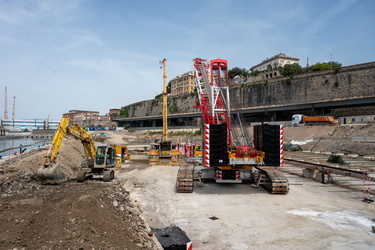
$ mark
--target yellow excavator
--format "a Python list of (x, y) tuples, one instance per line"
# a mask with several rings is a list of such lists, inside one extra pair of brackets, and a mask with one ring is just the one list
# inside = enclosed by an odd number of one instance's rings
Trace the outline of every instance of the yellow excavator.
[(52, 142), (52, 145), (45, 157), (45, 163), (37, 170), (37, 177), (42, 180), (53, 180), (64, 179), (64, 176), (60, 168), (55, 161), (60, 151), (60, 149), (64, 140), (65, 136), (69, 135), (74, 137), (75, 139), (80, 140), (84, 148), (85, 158), (81, 164), (81, 168), (76, 178), (78, 182), (82, 182), (89, 178), (96, 176), (102, 177), (105, 182), (112, 180), (114, 177), (114, 170), (112, 168), (121, 166), (121, 158), (117, 157), (116, 152), (116, 148), (112, 146), (101, 146), (95, 147), (92, 137), (88, 132), (79, 125), (64, 117), (61, 121)]

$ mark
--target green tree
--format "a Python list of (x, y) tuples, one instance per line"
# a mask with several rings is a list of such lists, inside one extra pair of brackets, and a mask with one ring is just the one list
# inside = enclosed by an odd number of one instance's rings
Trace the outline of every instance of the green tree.
[(332, 69), (334, 69), (342, 67), (342, 64), (338, 62), (331, 61), (326, 64), (330, 64), (332, 67)]
[(319, 62), (315, 64), (311, 67), (310, 72), (312, 72), (324, 70), (332, 69), (331, 64), (327, 63), (319, 63)]
[(279, 69), (281, 75), (286, 76), (292, 76), (297, 75), (303, 73), (303, 69), (299, 64), (295, 63), (293, 64), (287, 64), (283, 67)]
[(120, 114), (119, 118), (120, 117), (126, 117), (124, 118), (129, 117), (129, 112), (128, 107), (121, 107)]
[(232, 79), (236, 76), (242, 76), (246, 77), (250, 75), (249, 74), (248, 70), (244, 68), (242, 69), (238, 67), (236, 67), (232, 68), (232, 69), (228, 71), (228, 76), (231, 80)]
[(167, 93), (171, 93), (171, 81), (169, 81), (167, 85)]
[(250, 70), (250, 75), (255, 76), (259, 75), (261, 72), (259, 70), (255, 70), (254, 72), (254, 68), (253, 66)]
[(110, 115), (112, 119), (115, 118), (119, 117), (119, 114), (115, 113), (114, 113), (110, 114)]

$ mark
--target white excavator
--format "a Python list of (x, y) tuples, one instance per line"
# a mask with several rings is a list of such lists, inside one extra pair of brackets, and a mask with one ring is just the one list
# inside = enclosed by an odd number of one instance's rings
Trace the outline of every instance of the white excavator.
[(37, 171), (37, 177), (42, 180), (55, 180), (64, 179), (65, 177), (56, 161), (58, 155), (64, 139), (68, 135), (73, 136), (75, 139), (80, 140), (84, 148), (85, 158), (81, 164), (81, 168), (77, 175), (77, 181), (82, 182), (95, 176), (102, 177), (103, 181), (108, 182), (114, 178), (114, 171), (112, 168), (121, 166), (121, 158), (117, 156), (115, 147), (111, 146), (99, 146), (96, 148), (90, 134), (79, 125), (71, 121), (70, 118), (62, 118), (53, 140), (50, 148), (45, 156), (45, 162)]

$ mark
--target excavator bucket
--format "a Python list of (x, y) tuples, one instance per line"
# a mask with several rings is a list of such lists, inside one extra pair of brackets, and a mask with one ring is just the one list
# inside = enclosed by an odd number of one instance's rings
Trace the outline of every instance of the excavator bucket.
[(43, 165), (37, 170), (36, 175), (40, 180), (59, 180), (64, 179), (64, 176), (59, 165), (60, 164), (50, 164), (46, 166), (44, 165)]

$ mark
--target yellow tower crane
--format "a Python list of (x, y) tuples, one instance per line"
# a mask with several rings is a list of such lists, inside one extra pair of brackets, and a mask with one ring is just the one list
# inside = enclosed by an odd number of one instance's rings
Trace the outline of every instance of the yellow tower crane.
[(176, 165), (177, 160), (179, 159), (179, 155), (177, 151), (173, 149), (172, 142), (168, 140), (168, 104), (167, 81), (167, 71), (166, 67), (167, 59), (160, 60), (161, 66), (163, 70), (163, 82), (162, 105), (163, 128), (161, 140), (158, 144), (152, 145), (154, 146), (150, 151), (150, 164), (153, 165), (160, 164), (159, 159), (165, 158), (170, 159), (171, 162), (168, 161), (168, 164)]
[(161, 142), (162, 141), (168, 141), (168, 102), (167, 83), (167, 72), (166, 65), (167, 61), (168, 60), (164, 59), (160, 62), (162, 63), (163, 71), (163, 90), (162, 99), (163, 103), (162, 104), (163, 124), (163, 134)]

